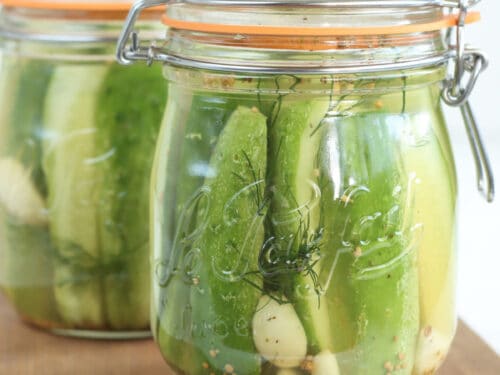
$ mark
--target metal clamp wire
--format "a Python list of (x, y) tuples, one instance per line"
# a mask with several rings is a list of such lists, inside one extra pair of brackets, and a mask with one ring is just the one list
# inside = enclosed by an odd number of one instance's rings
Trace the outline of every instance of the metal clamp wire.
[[(467, 101), (471, 94), (480, 75), (488, 66), (488, 61), (484, 54), (479, 51), (470, 49), (472, 50), (465, 50), (464, 55), (461, 62), (463, 67), (462, 78), (460, 81), (456, 81), (456, 77), (445, 82), (445, 87), (442, 93), (442, 97), (445, 103), (453, 107), (462, 106)], [(463, 72), (469, 72), (470, 76), (466, 86), (462, 88), (463, 80)], [(455, 63), (458, 63), (457, 58)]]
[(467, 134), (474, 160), (476, 171), (476, 179), (478, 190), (489, 203), (493, 202), (495, 195), (495, 190), (494, 177), (490, 162), (479, 131), (476, 120), (470, 104), (467, 100), (460, 108), (466, 129)]
[(125, 21), (124, 26), (119, 37), (117, 45), (116, 57), (119, 63), (125, 65), (130, 65), (134, 61), (126, 57), (127, 52), (127, 45), (132, 35), (133, 44), (128, 49), (131, 52), (139, 50), (137, 32), (134, 31), (135, 24), (141, 13), (145, 9), (168, 4), (171, 1), (165, 0), (141, 0), (134, 3)]

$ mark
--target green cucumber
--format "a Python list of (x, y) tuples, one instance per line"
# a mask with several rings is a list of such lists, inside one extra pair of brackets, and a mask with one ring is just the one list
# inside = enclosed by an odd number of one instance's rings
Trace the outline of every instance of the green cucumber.
[[(45, 108), (46, 131), (52, 136), (45, 143), (44, 166), (48, 182), (48, 197), (52, 237), (57, 247), (59, 256), (56, 261), (55, 290), (58, 306), (67, 326), (91, 329), (134, 330), (147, 329), (149, 324), (149, 179), (156, 140), (166, 96), (166, 86), (158, 69), (148, 69), (138, 66), (127, 69), (116, 64), (103, 65), (67, 65), (58, 67), (50, 86)], [(145, 91), (137, 90), (138, 87), (148, 87)]]
[(3, 60), (0, 96), (0, 225), (2, 229), (0, 252), (2, 267), (0, 284), (21, 316), (27, 321), (41, 326), (50, 327), (56, 326), (59, 318), (55, 309), (52, 281), (53, 277), (52, 261), (53, 249), (48, 235), (47, 218), (45, 214), (45, 194), (46, 188), (41, 166), (41, 143), (39, 136), (42, 125), (43, 101), (52, 72), (52, 66), (42, 61), (26, 62), (6, 56)]
[(57, 248), (58, 255), (54, 262), (54, 288), (58, 311), (68, 327), (80, 327), (101, 329), (106, 326), (103, 274), (99, 269), (103, 258), (99, 224), (99, 203), (101, 188), (109, 171), (98, 163), (102, 155), (98, 147), (99, 130), (95, 125), (95, 113), (98, 105), (97, 98), (103, 82), (109, 70), (109, 66), (97, 65), (63, 65), (56, 68), (49, 87), (45, 104), (45, 132), (50, 135), (44, 145), (43, 167), (47, 179), (50, 231), (53, 242)]
[(455, 236), (456, 232), (456, 176), (448, 137), (442, 112), (439, 106), (440, 93), (437, 89), (417, 90), (411, 98), (413, 104), (417, 102), (423, 108), (434, 108), (435, 112), (429, 112), (424, 116), (417, 112), (409, 117), (409, 126), (423, 136), (404, 144), (403, 154), (406, 167), (415, 173), (415, 177), (419, 179), (419, 183), (415, 188), (415, 222), (422, 223), (418, 256), (419, 272), (420, 332), (415, 361), (415, 370), (418, 374), (433, 373), (443, 361), (450, 348), (456, 328), (455, 280), (456, 274)]
[(103, 257), (115, 263), (116, 268), (110, 268), (104, 278), (106, 318), (110, 328), (115, 330), (126, 329), (147, 329), (149, 325), (149, 285), (150, 281), (149, 268), (149, 182), (156, 141), (166, 100), (167, 86), (161, 75), (161, 66), (155, 66), (148, 69), (140, 65), (124, 67), (114, 63), (107, 72), (97, 95), (97, 103), (94, 122), (99, 135), (96, 139), (96, 146), (99, 154), (109, 156), (96, 168), (105, 168), (105, 173), (99, 193), (97, 225), (98, 225), (101, 251)]
[[(154, 286), (158, 290), (153, 302), (157, 305), (155, 311), (157, 322), (154, 332), (164, 355), (170, 362), (173, 357), (179, 363), (189, 363), (192, 349), (185, 341), (186, 337), (185, 316), (189, 312), (191, 279), (184, 272), (184, 261), (188, 258), (192, 243), (189, 239), (196, 230), (196, 210), (199, 200), (203, 197), (199, 190), (209, 172), (208, 162), (215, 146), (217, 138), (232, 110), (232, 102), (217, 101), (201, 92), (190, 99), (189, 115), (185, 111), (181, 111), (185, 117), (184, 123), (178, 124), (172, 119), (167, 119), (163, 131), (183, 133), (175, 135), (183, 138), (182, 146), (176, 152), (179, 164), (173, 162), (174, 158), (170, 154), (169, 165), (176, 165), (180, 170), (180, 175), (173, 186), (163, 187), (160, 191), (173, 192), (160, 194), (164, 198), (157, 203), (161, 208), (160, 220), (164, 223), (169, 223), (165, 218), (167, 212), (175, 212), (176, 220), (160, 231), (162, 248), (156, 252), (161, 256), (156, 260), (159, 279), (153, 280), (160, 285)], [(183, 102), (187, 102), (186, 98), (177, 102), (178, 98), (170, 98), (170, 102), (179, 109)], [(172, 250), (168, 254), (163, 251), (171, 246)], [(165, 177), (160, 181), (165, 184)], [(174, 211), (170, 205), (176, 206)], [(170, 199), (165, 199), (166, 194)]]
[(270, 127), (269, 134), (269, 147), (274, 159), (269, 161), (269, 175), (270, 187), (273, 193), (269, 215), (272, 221), (274, 235), (281, 249), (293, 257), (297, 255), (301, 240), (300, 234), (305, 231), (308, 235), (312, 235), (317, 230), (319, 221), (319, 189), (317, 185), (317, 152), (321, 137), (321, 132), (317, 131), (328, 110), (328, 101), (318, 99), (303, 101), (292, 98), (283, 98), (274, 122)]
[(197, 223), (200, 232), (192, 247), (199, 257), (192, 279), (190, 291), (190, 331), (187, 340), (193, 344), (193, 355), (190, 362), (178, 363), (176, 358), (169, 358), (173, 365), (193, 375), (204, 374), (210, 371), (220, 375), (227, 372), (249, 375), (259, 374), (261, 362), (253, 343), (250, 324), (261, 293), (258, 286), (262, 281), (252, 277), (253, 286), (248, 281), (248, 273), (256, 270), (264, 233), (263, 225), (264, 215), (262, 211), (266, 162), (267, 139), (266, 118), (254, 108), (238, 107), (228, 120), (220, 136), (210, 161), (214, 173), (205, 179), (206, 198), (205, 205), (198, 208)]
[[(150, 322), (153, 335), (158, 343), (168, 341), (170, 336), (162, 335), (164, 331), (160, 329), (161, 318), (165, 307), (166, 294), (170, 292), (169, 301), (175, 299), (171, 296), (182, 298), (190, 293), (186, 292), (177, 294), (178, 287), (168, 287), (169, 281), (176, 266), (175, 261), (182, 250), (182, 246), (175, 246), (169, 255), (165, 254), (172, 241), (176, 241), (173, 227), (174, 223), (172, 212), (177, 212), (169, 209), (173, 207), (170, 199), (178, 188), (184, 185), (181, 180), (172, 182), (165, 177), (173, 173), (171, 167), (177, 159), (178, 155), (172, 148), (172, 153), (167, 156), (165, 152), (160, 152), (164, 141), (173, 135), (178, 136), (179, 130), (187, 117), (192, 99), (191, 93), (179, 94), (169, 98), (168, 105), (172, 105), (178, 110), (174, 111), (167, 110), (161, 124), (180, 124), (176, 126), (161, 126), (155, 155), (151, 185), (151, 252), (150, 256), (151, 264), (151, 299), (150, 304), (152, 313)], [(192, 189), (186, 184), (185, 189)], [(180, 306), (186, 305), (181, 300)], [(170, 347), (166, 342), (163, 346)], [(176, 348), (181, 345), (174, 344)]]
[[(351, 354), (345, 362), (339, 361), (341, 373), (354, 374), (384, 374), (391, 371), (396, 374), (411, 374), (412, 365), (419, 325), (418, 282), (418, 270), (416, 260), (416, 247), (412, 240), (412, 220), (413, 207), (408, 186), (411, 180), (404, 170), (397, 143), (393, 138), (404, 124), (396, 121), (399, 117), (395, 116), (389, 119), (387, 114), (363, 113), (337, 120), (325, 137), (323, 155), (338, 153), (338, 164), (330, 160), (322, 160), (321, 172), (324, 179), (322, 202), (322, 218), (324, 225), (325, 259), (331, 266), (331, 279), (327, 294), (331, 318), (331, 327), (335, 353), (346, 352)], [(395, 369), (403, 355), (405, 359), (405, 366)]]
[[(253, 98), (237, 100), (232, 94), (219, 99), (206, 92), (199, 92), (188, 100), (187, 95), (181, 95), (182, 98), (170, 98), (170, 103), (177, 108), (176, 114), (183, 113), (186, 120), (165, 118), (164, 131), (176, 133), (174, 137), (182, 137), (181, 147), (171, 151), (168, 165), (180, 171), (179, 178), (174, 180), (174, 185), (161, 188), (163, 200), (157, 202), (162, 208), (164, 214), (156, 215), (165, 227), (160, 232), (162, 248), (155, 252), (161, 255), (161, 259), (155, 259), (160, 280), (155, 280), (159, 285), (153, 303), (159, 304), (155, 309), (159, 324), (153, 330), (166, 359), (176, 358), (178, 363), (189, 362), (192, 349), (186, 342), (186, 328), (183, 322), (190, 309), (190, 295), (191, 277), (186, 274), (193, 243), (192, 234), (197, 231), (196, 218), (197, 207), (205, 197), (203, 187), (204, 180), (210, 176), (211, 170), (209, 162), (221, 132), (231, 115), (241, 102), (250, 106), (258, 102)], [(175, 206), (175, 220), (169, 220), (166, 212), (172, 212), (171, 205)], [(170, 252), (164, 253), (164, 249), (173, 248)], [(188, 112), (184, 107), (189, 100)], [(180, 358), (187, 358), (183, 362)], [(165, 164), (164, 169), (168, 168)]]
[[(297, 311), (308, 337), (309, 353), (314, 354), (332, 347), (330, 333), (327, 305), (321, 290), (321, 286), (316, 284), (311, 274), (318, 271), (319, 265), (307, 271), (307, 267), (316, 260), (320, 239), (319, 225), (320, 215), (319, 202), (321, 194), (318, 184), (319, 171), (317, 161), (319, 145), (322, 135), (322, 122), (327, 114), (330, 101), (322, 99), (299, 100), (291, 96), (283, 98), (274, 122), (270, 128), (269, 147), (270, 151), (269, 170), (270, 189), (273, 193), (269, 215), (271, 220), (274, 243), (281, 258), (278, 264), (278, 288), (282, 289)], [(293, 260), (292, 269), (285, 263)]]

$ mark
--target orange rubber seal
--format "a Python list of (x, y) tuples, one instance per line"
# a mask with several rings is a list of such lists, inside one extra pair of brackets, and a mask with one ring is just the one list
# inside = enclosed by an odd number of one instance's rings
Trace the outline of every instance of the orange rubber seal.
[[(169, 27), (184, 30), (212, 33), (225, 34), (269, 35), (278, 36), (310, 36), (314, 37), (325, 36), (356, 36), (379, 35), (409, 34), (423, 32), (435, 31), (452, 27), (458, 25), (458, 15), (448, 15), (439, 20), (433, 22), (395, 26), (365, 27), (291, 27), (271, 26), (249, 25), (236, 25), (220, 24), (197, 22), (176, 20), (165, 14), (162, 17), (162, 22)], [(479, 12), (469, 12), (465, 21), (468, 25), (479, 21), (481, 17)]]
[[(36, 9), (55, 10), (81, 11), (114, 12), (128, 12), (133, 5), (133, 1), (125, 2), (104, 2), (74, 1), (27, 0), (0, 0), (0, 5), (4, 5), (5, 7), (26, 8)], [(160, 6), (147, 9), (147, 12), (162, 10), (166, 7)]]
[[(295, 36), (245, 35), (245, 38), (237, 39), (228, 34), (219, 34), (218, 38), (207, 36), (195, 35), (190, 37), (202, 43), (214, 43), (226, 46), (257, 48), (268, 49), (281, 49), (307, 51), (319, 51), (349, 49), (366, 49), (379, 47), (384, 36), (376, 35), (350, 36), (317, 36), (313, 37)], [(404, 46), (414, 43), (418, 43), (429, 38), (422, 34), (410, 34), (390, 41), (390, 47)], [(349, 43), (348, 47), (344, 44), (347, 38)]]

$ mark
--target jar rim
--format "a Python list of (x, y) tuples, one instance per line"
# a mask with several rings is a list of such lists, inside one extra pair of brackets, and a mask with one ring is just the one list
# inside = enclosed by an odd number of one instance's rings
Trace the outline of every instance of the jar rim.
[[(428, 22), (393, 26), (340, 27), (311, 27), (291, 26), (249, 25), (235, 25), (218, 23), (200, 22), (176, 19), (167, 14), (163, 14), (162, 21), (166, 26), (181, 30), (210, 33), (227, 34), (234, 34), (280, 36), (355, 36), (382, 35), (409, 34), (436, 31), (453, 27), (458, 24), (458, 15), (454, 14), (446, 15), (437, 20)], [(480, 21), (481, 17), (480, 12), (474, 11), (468, 13), (465, 20), (465, 24), (472, 24)]]
[[(461, 23), (470, 24), (480, 21), (480, 12), (468, 10), (463, 18), (461, 9), (454, 11), (462, 1), (452, 0), (384, 0), (379, 1), (367, 0), (316, 0), (310, 1), (296, 0), (179, 0), (169, 2), (162, 17), (163, 24), (170, 28), (183, 31), (222, 34), (245, 35), (289, 36), (319, 37), (324, 36), (369, 36), (400, 35), (438, 31), (452, 28)], [(478, 0), (468, 0), (473, 3)]]

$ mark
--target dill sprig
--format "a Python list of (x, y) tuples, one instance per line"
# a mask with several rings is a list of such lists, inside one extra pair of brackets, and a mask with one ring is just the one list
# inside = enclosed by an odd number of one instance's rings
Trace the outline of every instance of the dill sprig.
[[(310, 225), (309, 220), (301, 220), (296, 232), (292, 237), (286, 239), (282, 238), (270, 237), (266, 242), (259, 255), (259, 270), (255, 270), (245, 273), (243, 277), (244, 281), (256, 288), (262, 293), (267, 295), (272, 299), (281, 304), (293, 302), (293, 288), (295, 287), (297, 278), (310, 278), (314, 291), (318, 297), (318, 301), (324, 290), (318, 273), (316, 267), (321, 258), (321, 251), (323, 236), (323, 227), (310, 233)], [(276, 249), (279, 255), (269, 267), (268, 250), (272, 248)], [(264, 277), (264, 287), (263, 287), (251, 280), (258, 275)], [(286, 249), (291, 242), (298, 245), (292, 247), (296, 251), (291, 251)]]

